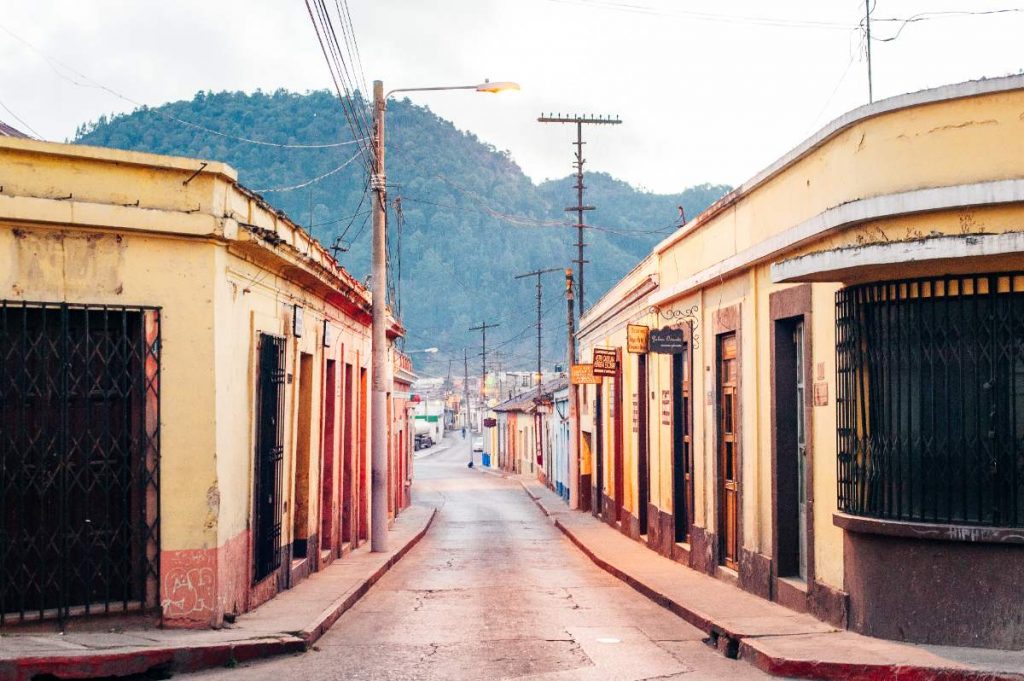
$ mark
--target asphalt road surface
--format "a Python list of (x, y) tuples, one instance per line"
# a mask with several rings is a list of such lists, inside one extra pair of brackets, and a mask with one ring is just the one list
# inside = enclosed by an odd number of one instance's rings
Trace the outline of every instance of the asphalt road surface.
[(658, 606), (591, 563), (543, 515), (518, 484), (481, 471), (467, 469), (470, 440), (457, 437), (450, 448), (416, 462), (414, 494), (435, 495), (441, 508), (426, 536), (306, 653), (192, 675), (198, 679), (291, 681), (301, 679), (528, 679), (547, 680), (732, 679), (769, 678), (744, 662), (727, 659), (703, 643), (704, 634)]

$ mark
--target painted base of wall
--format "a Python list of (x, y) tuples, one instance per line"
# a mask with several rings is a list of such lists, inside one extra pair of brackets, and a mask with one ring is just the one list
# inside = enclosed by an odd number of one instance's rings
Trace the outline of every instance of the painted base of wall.
[(221, 626), (225, 612), (245, 612), (249, 605), (248, 573), (249, 559), (249, 532), (245, 531), (214, 549), (193, 549), (161, 552), (160, 557), (162, 625), (169, 628), (207, 628)]
[(1021, 586), (1024, 582), (1024, 547), (957, 541), (941, 541), (846, 531), (844, 535), (844, 559), (846, 586), (850, 596), (849, 620), (851, 629), (868, 635), (897, 640), (931, 644), (982, 647), (1018, 650), (1024, 648), (1024, 610), (1021, 603)]

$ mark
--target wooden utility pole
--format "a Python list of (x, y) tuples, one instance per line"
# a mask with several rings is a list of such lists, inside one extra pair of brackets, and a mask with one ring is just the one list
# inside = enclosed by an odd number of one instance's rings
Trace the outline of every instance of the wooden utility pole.
[(542, 363), (542, 287), (541, 274), (559, 271), (562, 268), (548, 268), (515, 276), (515, 280), (536, 275), (537, 334), (537, 395), (534, 401), (536, 406), (534, 419), (535, 423), (535, 438), (536, 456), (539, 465), (543, 460), (543, 439), (542, 420), (539, 410), (543, 395), (542, 386), (543, 382)]
[(464, 347), (464, 374), (463, 399), (465, 406), (463, 421), (464, 433), (467, 428), (470, 432), (470, 437), (469, 460), (468, 467), (471, 468), (474, 466), (474, 460), (472, 444), (472, 431), (469, 427), (470, 423), (469, 391), (468, 386), (468, 351)]
[(567, 372), (569, 379), (568, 391), (569, 397), (569, 449), (568, 453), (569, 469), (569, 489), (570, 493), (569, 502), (570, 509), (579, 509), (579, 458), (578, 435), (579, 423), (577, 407), (577, 391), (579, 386), (573, 385), (571, 381), (572, 366), (576, 363), (576, 349), (575, 344), (574, 313), (573, 275), (571, 267), (565, 271), (565, 286), (567, 306), (567, 327), (568, 331), (567, 348), (568, 361)]
[(555, 272), (561, 270), (561, 268), (548, 268), (518, 275), (513, 278), (520, 279), (532, 276), (537, 276), (536, 284), (537, 330), (537, 389), (538, 393), (537, 397), (541, 398), (542, 370), (542, 288), (541, 275), (547, 273)]
[(605, 124), (614, 125), (621, 124), (621, 120), (617, 117), (613, 118), (609, 117), (589, 115), (569, 115), (565, 116), (548, 114), (539, 117), (538, 121), (542, 123), (575, 123), (577, 132), (575, 160), (573, 165), (576, 169), (576, 183), (574, 187), (577, 192), (577, 205), (565, 208), (565, 212), (577, 212), (577, 258), (574, 262), (579, 265), (578, 280), (579, 302), (579, 310), (581, 317), (585, 310), (584, 285), (584, 265), (586, 261), (583, 256), (585, 223), (584, 216), (584, 211), (595, 210), (595, 206), (588, 206), (584, 204), (584, 165), (585, 161), (582, 150), (584, 143), (582, 139), (582, 124)]
[(489, 328), (494, 328), (501, 325), (500, 323), (490, 324), (482, 322), (480, 326), (472, 327), (467, 330), (473, 331), (478, 330), (482, 332), (482, 350), (481, 354), (482, 360), (482, 369), (481, 386), (480, 390), (482, 396), (485, 394), (486, 385), (487, 367), (486, 356), (487, 358), (486, 347), (486, 330)]

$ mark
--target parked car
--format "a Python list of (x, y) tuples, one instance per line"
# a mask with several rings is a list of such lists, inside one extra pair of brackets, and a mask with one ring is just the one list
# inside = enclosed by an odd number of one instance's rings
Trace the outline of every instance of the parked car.
[(414, 442), (414, 448), (417, 450), (431, 447), (435, 444), (432, 438), (429, 434), (416, 434)]
[(483, 437), (474, 437), (472, 445), (473, 452), (483, 452), (484, 448)]

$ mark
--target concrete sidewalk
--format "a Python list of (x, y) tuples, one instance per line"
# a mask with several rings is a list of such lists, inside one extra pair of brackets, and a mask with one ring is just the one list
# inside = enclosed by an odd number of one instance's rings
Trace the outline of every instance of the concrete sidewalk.
[(809, 615), (798, 613), (663, 557), (586, 513), (571, 511), (560, 497), (536, 481), (520, 476), (516, 477), (528, 494), (561, 531), (596, 564), (693, 625), (708, 633), (711, 642), (727, 655), (744, 659), (765, 672), (788, 677), (823, 679), (941, 679), (945, 681), (1024, 680), (1024, 651), (1002, 651), (907, 644), (874, 638), (835, 628)]
[(151, 628), (95, 632), (4, 634), (0, 639), (0, 681), (27, 681), (42, 673), (61, 679), (79, 679), (153, 672), (191, 671), (220, 666), (227, 666), (262, 657), (305, 651), (423, 537), (434, 517), (437, 508), (433, 498), (419, 501), (399, 515), (389, 535), (390, 552), (371, 553), (368, 543), (252, 611), (238, 617), (235, 623), (218, 630), (180, 630)]

